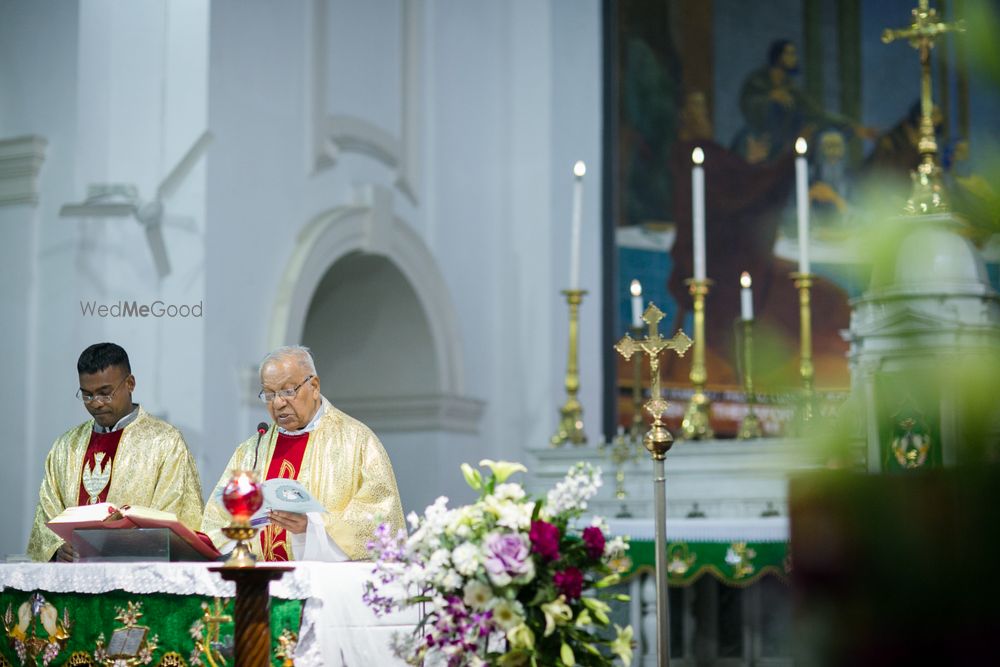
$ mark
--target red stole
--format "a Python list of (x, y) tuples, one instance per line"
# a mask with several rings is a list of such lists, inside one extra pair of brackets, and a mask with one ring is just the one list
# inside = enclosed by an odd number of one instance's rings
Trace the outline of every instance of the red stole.
[[(269, 465), (265, 479), (279, 478), (296, 479), (301, 469), (301, 465), (308, 442), (310, 434), (290, 435), (279, 433), (277, 437), (274, 452)], [(260, 532), (260, 543), (264, 561), (288, 561), (291, 551), (290, 544), (286, 530), (274, 524), (269, 524)]]
[[(111, 475), (113, 471), (113, 463), (124, 429), (107, 433), (92, 432), (83, 461), (78, 494), (78, 505), (84, 505), (90, 503), (106, 502), (110, 485)], [(103, 475), (107, 476), (103, 488), (94, 488), (100, 484), (95, 480), (102, 479)], [(89, 477), (91, 479), (89, 492), (84, 480)], [(91, 492), (98, 492), (96, 498), (91, 502)], [(100, 457), (100, 464), (96, 461)]]

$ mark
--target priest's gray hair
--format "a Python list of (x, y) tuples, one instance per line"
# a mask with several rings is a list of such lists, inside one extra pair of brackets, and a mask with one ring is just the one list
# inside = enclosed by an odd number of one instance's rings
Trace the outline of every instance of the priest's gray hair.
[(286, 360), (292, 360), (302, 369), (308, 373), (313, 375), (317, 375), (315, 364), (308, 347), (297, 345), (292, 346), (284, 346), (277, 348), (266, 355), (260, 364), (259, 371), (261, 373), (266, 365), (272, 362), (282, 362)]

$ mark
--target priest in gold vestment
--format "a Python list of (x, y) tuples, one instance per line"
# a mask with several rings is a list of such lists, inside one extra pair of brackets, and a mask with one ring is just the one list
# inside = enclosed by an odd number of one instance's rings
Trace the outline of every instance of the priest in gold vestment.
[(126, 351), (114, 343), (97, 343), (83, 351), (77, 363), (80, 387), (77, 395), (93, 418), (62, 434), (54, 443), (47, 457), (27, 553), (35, 561), (48, 561), (55, 557), (62, 561), (76, 560), (76, 552), (46, 527), (45, 523), (69, 507), (102, 502), (143, 506), (174, 513), (182, 523), (196, 531), (202, 515), (202, 490), (195, 462), (180, 432), (165, 422), (152, 416), (131, 400), (135, 382)]
[(241, 442), (206, 505), (202, 529), (223, 552), (228, 549), (221, 528), (232, 520), (220, 501), (222, 490), (234, 470), (256, 471), (259, 479), (286, 478), (298, 480), (327, 511), (302, 513), (271, 511), (268, 516), (270, 521), (250, 544), (256, 556), (268, 561), (299, 560), (359, 560), (367, 557), (367, 546), (380, 522), (388, 522), (395, 530), (403, 527), (402, 507), (390, 459), (376, 436), (367, 426), (337, 409), (320, 392), (320, 381), (307, 347), (295, 346), (276, 349), (266, 357), (260, 367), (261, 397), (275, 422), (262, 434)]

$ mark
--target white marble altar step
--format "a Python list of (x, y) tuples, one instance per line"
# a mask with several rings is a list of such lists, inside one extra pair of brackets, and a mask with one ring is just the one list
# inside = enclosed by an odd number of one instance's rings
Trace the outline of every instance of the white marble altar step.
[[(747, 440), (684, 441), (675, 443), (668, 453), (665, 466), (668, 517), (687, 517), (695, 508), (709, 518), (735, 518), (758, 517), (768, 511), (787, 516), (787, 482), (790, 474), (822, 468), (824, 457), (811, 442), (787, 438)], [(603, 486), (590, 504), (589, 511), (610, 518), (620, 514), (624, 507), (633, 518), (653, 517), (653, 465), (646, 449), (636, 449), (636, 458), (624, 464), (626, 498), (622, 501), (615, 497), (615, 466), (609, 459), (606, 451), (592, 445), (529, 449), (529, 488), (533, 494), (543, 494), (561, 480), (569, 468), (578, 461), (587, 461), (603, 469)]]

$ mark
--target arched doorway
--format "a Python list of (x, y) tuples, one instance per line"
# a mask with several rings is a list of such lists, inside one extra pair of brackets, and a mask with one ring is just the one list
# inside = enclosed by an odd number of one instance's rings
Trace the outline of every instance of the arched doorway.
[(412, 287), (395, 265), (383, 256), (354, 252), (339, 259), (326, 272), (315, 291), (306, 315), (301, 341), (313, 351), (325, 396), (343, 409), (382, 399), (439, 395), (442, 389), (436, 373), (436, 361), (432, 335), (427, 318)]

